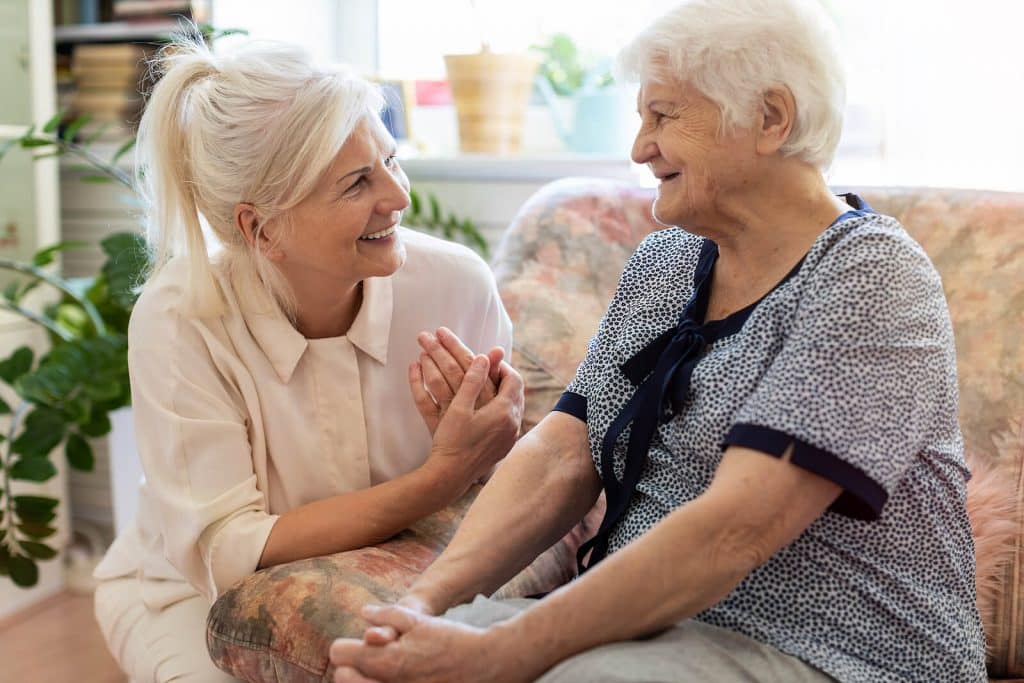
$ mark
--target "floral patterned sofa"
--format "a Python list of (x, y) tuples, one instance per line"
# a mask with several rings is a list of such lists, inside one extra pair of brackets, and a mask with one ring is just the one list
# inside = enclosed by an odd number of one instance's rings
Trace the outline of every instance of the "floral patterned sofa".
[[(1024, 331), (1024, 195), (929, 189), (865, 189), (857, 190), (876, 210), (897, 217), (930, 255), (942, 275), (956, 331), (961, 391), (961, 421), (974, 473), (968, 501), (978, 550), (979, 600), (990, 650), (989, 672), (996, 679), (1024, 677), (1024, 546), (1023, 461), (1024, 449), (1024, 354), (1020, 340)], [(548, 185), (526, 203), (504, 237), (493, 264), (501, 292), (517, 331), (513, 361), (527, 381), (526, 429), (547, 413), (571, 378), (615, 286), (625, 260), (644, 236), (661, 227), (650, 218), (651, 191), (614, 181), (568, 179)], [(355, 612), (363, 602), (393, 600), (441, 550), (473, 496), (467, 498), (378, 547), (293, 563), (257, 573), (220, 597), (210, 612), (207, 640), (212, 658), (224, 670), (248, 681), (328, 681), (327, 646), (336, 635), (360, 633), (364, 625)], [(501, 590), (502, 595), (526, 595), (559, 585), (572, 575), (574, 548), (586, 529), (571, 534)]]

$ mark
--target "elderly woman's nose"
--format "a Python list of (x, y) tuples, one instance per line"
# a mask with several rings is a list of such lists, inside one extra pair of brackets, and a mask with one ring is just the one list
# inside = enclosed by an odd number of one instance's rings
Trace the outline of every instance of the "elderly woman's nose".
[(636, 135), (631, 151), (631, 159), (638, 164), (643, 164), (647, 163), (657, 155), (657, 146), (648, 136), (641, 132)]

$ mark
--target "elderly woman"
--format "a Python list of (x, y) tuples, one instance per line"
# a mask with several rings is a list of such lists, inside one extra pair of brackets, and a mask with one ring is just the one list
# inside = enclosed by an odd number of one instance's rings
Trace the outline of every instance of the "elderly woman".
[[(924, 253), (894, 219), (876, 214), (856, 196), (835, 197), (822, 178), (839, 140), (844, 86), (827, 23), (816, 3), (793, 0), (693, 0), (660, 18), (625, 50), (621, 62), (641, 81), (638, 102), (642, 123), (631, 155), (659, 178), (654, 216), (670, 228), (648, 236), (632, 257), (581, 366), (556, 409), (518, 443), (479, 497), (447, 550), (398, 606), (366, 609), (372, 626), (362, 641), (336, 640), (331, 652), (337, 681), (714, 681), (985, 681), (982, 632), (975, 602), (973, 546), (965, 508), (965, 469), (958, 426), (954, 345), (941, 282)], [(587, 572), (540, 601), (492, 602), (481, 597), (438, 618), (450, 607), (489, 593), (577, 523), (604, 489), (608, 508), (598, 534), (580, 550)]]
[[(377, 543), (454, 500), (508, 451), (516, 435), (523, 397), (519, 377), (500, 361), (511, 341), (511, 328), (488, 267), (468, 249), (398, 227), (409, 201), (407, 180), (395, 158), (395, 143), (380, 122), (381, 95), (375, 86), (341, 69), (317, 66), (300, 47), (254, 42), (227, 56), (215, 56), (199, 41), (181, 40), (162, 56), (163, 75), (147, 104), (139, 131), (138, 156), (156, 265), (134, 310), (129, 331), (129, 358), (138, 449), (146, 477), (136, 524), (121, 534), (97, 570), (96, 614), (107, 641), (119, 664), (137, 681), (230, 681), (208, 661), (204, 623), (212, 599), (257, 568)], [(498, 346), (462, 376), (474, 357), (453, 335), (480, 349)], [(465, 409), (447, 411), (454, 398)]]

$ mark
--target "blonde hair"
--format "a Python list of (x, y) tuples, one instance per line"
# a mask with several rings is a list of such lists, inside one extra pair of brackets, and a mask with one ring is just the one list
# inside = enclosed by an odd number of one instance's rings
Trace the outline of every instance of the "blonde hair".
[(379, 113), (383, 103), (379, 88), (342, 67), (317, 65), (300, 46), (268, 41), (249, 41), (225, 56), (215, 55), (193, 27), (175, 37), (149, 65), (159, 79), (150, 95), (139, 127), (136, 149), (137, 188), (144, 206), (147, 235), (153, 258), (151, 280), (172, 257), (182, 257), (188, 272), (185, 304), (197, 316), (215, 316), (223, 313), (224, 301), (218, 288), (201, 223), (203, 218), (223, 250), (217, 257), (232, 277), (266, 294), (290, 315), (295, 311), (292, 292), (278, 271), (257, 248), (251, 248), (235, 225), (234, 210), (238, 203), (251, 203), (259, 218), (259, 230), (276, 220), (289, 230), (288, 212), (310, 194), (361, 119)]
[(689, 0), (662, 16), (635, 38), (619, 55), (619, 68), (625, 75), (637, 78), (651, 77), (689, 83), (720, 107), (724, 132), (751, 126), (764, 91), (783, 85), (792, 91), (797, 111), (792, 133), (780, 151), (785, 155), (794, 155), (824, 171), (831, 164), (841, 133), (845, 100), (845, 79), (833, 25), (818, 0)]

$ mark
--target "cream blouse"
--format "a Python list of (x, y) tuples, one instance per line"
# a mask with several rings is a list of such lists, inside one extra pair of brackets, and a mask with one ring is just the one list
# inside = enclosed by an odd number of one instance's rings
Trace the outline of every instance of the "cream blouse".
[(473, 350), (481, 353), (498, 344), (510, 352), (513, 331), (488, 266), (467, 248), (401, 228), (408, 260), (394, 276), (365, 280), (362, 305), (347, 336), (307, 340), (280, 313), (256, 315), (239, 307), (239, 293), (225, 275), (218, 276), (228, 307), (222, 317), (198, 319), (182, 312), (183, 263), (172, 261), (151, 281), (135, 306), (129, 330), (129, 358), (137, 448), (145, 472), (136, 524), (121, 534), (95, 572), (99, 580), (137, 574), (142, 580), (144, 602), (154, 610), (199, 592), (211, 600), (240, 579), (255, 571), (269, 533), (281, 513), (304, 504), (373, 485), (412, 471), (426, 459), (432, 440), (414, 404), (407, 382), (407, 367), (419, 354), (418, 332), (448, 326)]

